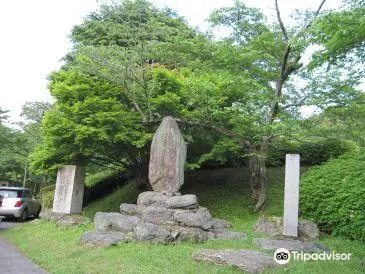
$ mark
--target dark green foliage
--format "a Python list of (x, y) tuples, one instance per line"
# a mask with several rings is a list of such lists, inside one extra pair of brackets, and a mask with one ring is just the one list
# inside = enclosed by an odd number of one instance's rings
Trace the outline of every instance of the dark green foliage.
[(195, 30), (189, 27), (184, 19), (169, 9), (161, 10), (154, 7), (150, 2), (143, 0), (138, 0), (134, 1), (128, 0), (123, 0), (116, 4), (106, 5), (102, 5), (99, 11), (91, 13), (83, 23), (74, 27), (72, 31), (71, 38), (76, 45), (78, 44), (100, 46), (104, 46), (115, 45), (121, 47), (133, 47), (144, 41), (158, 41), (165, 42), (170, 41), (175, 37), (183, 34), (186, 38), (195, 36)]
[(300, 193), (301, 197), (300, 202), (300, 210), (304, 217), (308, 217), (314, 220), (319, 226), (322, 231), (338, 236), (365, 241), (365, 154), (363, 149), (359, 151), (348, 153), (321, 166), (315, 167), (306, 172), (302, 179)]
[(332, 158), (335, 158), (343, 154), (349, 150), (351, 146), (348, 142), (340, 139), (328, 138), (317, 138), (315, 139), (309, 139), (304, 142), (294, 141), (293, 142), (287, 141), (281, 141), (272, 143), (269, 150), (268, 155), (268, 164), (272, 166), (280, 166), (285, 164), (285, 154), (300, 154), (301, 165), (308, 166), (316, 165), (327, 161)]

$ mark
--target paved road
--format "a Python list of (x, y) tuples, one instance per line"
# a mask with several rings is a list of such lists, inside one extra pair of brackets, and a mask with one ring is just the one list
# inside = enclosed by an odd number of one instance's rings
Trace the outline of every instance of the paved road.
[(21, 251), (11, 244), (5, 239), (1, 237), (1, 231), (8, 229), (16, 225), (20, 225), (20, 223), (3, 220), (0, 225), (0, 273), (5, 274), (26, 274), (24, 273), (31, 274), (29, 273), (36, 274), (46, 274), (47, 272), (42, 269), (31, 261), (21, 253)]

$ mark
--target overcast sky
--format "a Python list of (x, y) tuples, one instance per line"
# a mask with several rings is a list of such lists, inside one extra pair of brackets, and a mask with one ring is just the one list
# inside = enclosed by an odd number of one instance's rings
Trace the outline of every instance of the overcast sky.
[[(60, 60), (69, 50), (71, 46), (68, 37), (73, 26), (82, 22), (83, 18), (92, 11), (96, 10), (101, 1), (92, 0), (0, 0), (0, 77), (1, 81), (0, 90), (0, 108), (12, 111), (8, 114), (13, 121), (19, 120), (21, 106), (28, 101), (51, 101), (52, 99), (47, 88), (47, 76), (50, 72), (58, 69), (61, 65)], [(213, 9), (231, 5), (234, 0), (154, 0), (159, 7), (167, 6), (173, 9), (186, 18), (190, 25), (205, 29), (207, 25), (204, 21)], [(284, 19), (288, 20), (288, 15), (295, 9), (300, 9), (318, 5), (319, 0), (279, 0), (279, 5)], [(274, 16), (274, 0), (248, 0), (244, 1), (247, 6), (261, 8), (268, 17)], [(335, 4), (339, 0), (328, 0), (329, 4)]]

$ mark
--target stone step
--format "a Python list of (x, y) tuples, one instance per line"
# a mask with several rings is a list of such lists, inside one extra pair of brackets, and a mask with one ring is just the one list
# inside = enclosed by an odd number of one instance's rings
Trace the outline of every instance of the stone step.
[(284, 248), (290, 251), (324, 251), (328, 253), (329, 249), (320, 244), (313, 242), (304, 242), (297, 240), (280, 240), (264, 238), (254, 238), (254, 242), (256, 242), (261, 248), (266, 249), (275, 250), (280, 248)]
[(226, 249), (222, 250), (208, 249), (200, 249), (192, 254), (193, 259), (197, 261), (203, 261), (212, 263), (217, 265), (221, 265), (234, 266), (241, 270), (251, 273), (258, 273), (270, 268), (280, 267), (280, 265), (276, 263), (274, 259), (260, 252), (251, 250), (232, 250)]

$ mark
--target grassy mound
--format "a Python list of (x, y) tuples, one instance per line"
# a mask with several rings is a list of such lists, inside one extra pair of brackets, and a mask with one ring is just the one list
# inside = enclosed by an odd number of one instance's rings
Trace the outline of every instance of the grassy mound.
[(130, 181), (125, 185), (120, 187), (112, 193), (89, 204), (88, 206), (83, 209), (83, 215), (88, 217), (93, 218), (96, 212), (119, 212), (119, 207), (122, 202), (127, 203), (135, 203), (140, 190), (139, 189), (137, 183), (134, 181)]

